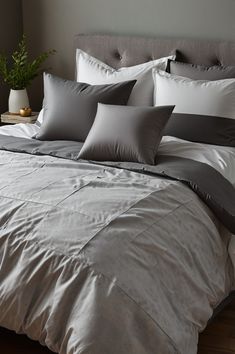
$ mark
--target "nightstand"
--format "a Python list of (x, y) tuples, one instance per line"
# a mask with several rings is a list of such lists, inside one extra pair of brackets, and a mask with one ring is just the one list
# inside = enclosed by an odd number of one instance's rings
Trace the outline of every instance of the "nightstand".
[(31, 123), (31, 124), (35, 123), (38, 117), (39, 113), (40, 112), (32, 112), (32, 115), (28, 117), (23, 117), (19, 115), (13, 114), (8, 113), (10, 112), (6, 112), (2, 114), (1, 115), (0, 125), (10, 124), (25, 123)]

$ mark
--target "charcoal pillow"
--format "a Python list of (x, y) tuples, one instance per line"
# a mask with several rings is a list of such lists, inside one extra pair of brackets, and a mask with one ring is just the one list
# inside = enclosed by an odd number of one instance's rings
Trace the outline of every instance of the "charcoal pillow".
[(179, 62), (172, 60), (169, 59), (167, 65), (167, 69), (165, 70), (169, 73), (176, 75), (181, 76), (195, 80), (212, 80), (210, 81), (224, 79), (235, 78), (235, 66), (205, 66), (185, 63)]
[(94, 123), (80, 152), (79, 158), (88, 160), (105, 161), (117, 161), (136, 162), (150, 164), (154, 164), (158, 147), (162, 137), (163, 130), (175, 106), (149, 107), (123, 106), (107, 105), (99, 103), (96, 117)]
[(129, 81), (116, 84), (106, 85), (91, 85), (62, 79), (47, 73), (44, 73), (44, 113), (43, 122), (39, 132), (35, 137), (37, 140), (65, 140), (84, 141), (86, 138), (93, 123), (97, 110), (97, 106), (98, 102), (112, 104), (125, 105), (127, 102), (133, 87), (136, 81)]
[(226, 118), (213, 116), (197, 114), (173, 113), (166, 126), (163, 135), (174, 136), (189, 141), (224, 146), (235, 147), (235, 119)]

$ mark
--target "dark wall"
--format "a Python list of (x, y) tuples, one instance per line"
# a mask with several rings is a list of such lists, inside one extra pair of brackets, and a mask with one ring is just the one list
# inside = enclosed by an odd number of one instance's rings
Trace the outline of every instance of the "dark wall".
[[(52, 48), (57, 49), (57, 54), (47, 62), (55, 74), (70, 78), (74, 78), (74, 62), (73, 39), (76, 33), (105, 33), (168, 37), (181, 37), (205, 39), (216, 39), (235, 40), (235, 0), (23, 0), (23, 14), (24, 30), (27, 34), (32, 55), (36, 55), (42, 51)], [(42, 87), (40, 79), (35, 79), (30, 89), (30, 101), (33, 108), (39, 108), (42, 100)]]
[[(0, 28), (0, 52), (3, 52), (9, 54), (14, 50), (17, 45), (22, 34), (23, 29), (22, 12), (22, 0), (0, 0), (0, 11), (1, 15)], [(7, 110), (8, 104), (9, 88), (3, 84), (1, 78), (0, 83), (0, 113), (1, 113)]]

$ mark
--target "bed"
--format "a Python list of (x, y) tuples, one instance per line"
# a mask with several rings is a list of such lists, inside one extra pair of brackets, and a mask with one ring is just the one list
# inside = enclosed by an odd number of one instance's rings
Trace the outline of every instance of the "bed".
[[(158, 150), (158, 164), (154, 166), (138, 163), (79, 160), (78, 153), (83, 147), (82, 143), (64, 140), (42, 141), (31, 138), (42, 128), (38, 121), (35, 125), (21, 125), (0, 127), (0, 326), (25, 334), (56, 352), (62, 354), (197, 354), (198, 333), (204, 329), (217, 306), (227, 298), (234, 288), (234, 275), (232, 242), (235, 231), (234, 196), (235, 148), (193, 142), (164, 135)], [(141, 38), (98, 35), (77, 35), (73, 46), (82, 50), (114, 68), (128, 67), (176, 53), (181, 61), (207, 65), (235, 66), (235, 44), (231, 42)]]

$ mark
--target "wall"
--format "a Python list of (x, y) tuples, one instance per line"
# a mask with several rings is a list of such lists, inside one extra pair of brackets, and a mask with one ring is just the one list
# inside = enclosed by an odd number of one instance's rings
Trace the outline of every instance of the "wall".
[[(73, 78), (74, 70), (73, 36), (78, 33), (106, 33), (180, 37), (235, 40), (235, 0), (115, 0), (23, 0), (23, 13), (24, 29), (29, 39), (29, 44), (33, 54), (37, 54), (42, 50), (54, 48), (59, 52), (48, 61), (53, 72), (66, 78)], [(31, 90), (31, 102), (36, 108), (40, 107), (42, 96), (41, 80), (35, 80)]]
[[(0, 11), (1, 15), (0, 28), (0, 52), (3, 52), (9, 54), (14, 50), (17, 45), (22, 34), (23, 23), (22, 22), (22, 0), (0, 0)], [(3, 84), (1, 79), (0, 84), (0, 112), (3, 112), (7, 110), (8, 104), (9, 88)]]

